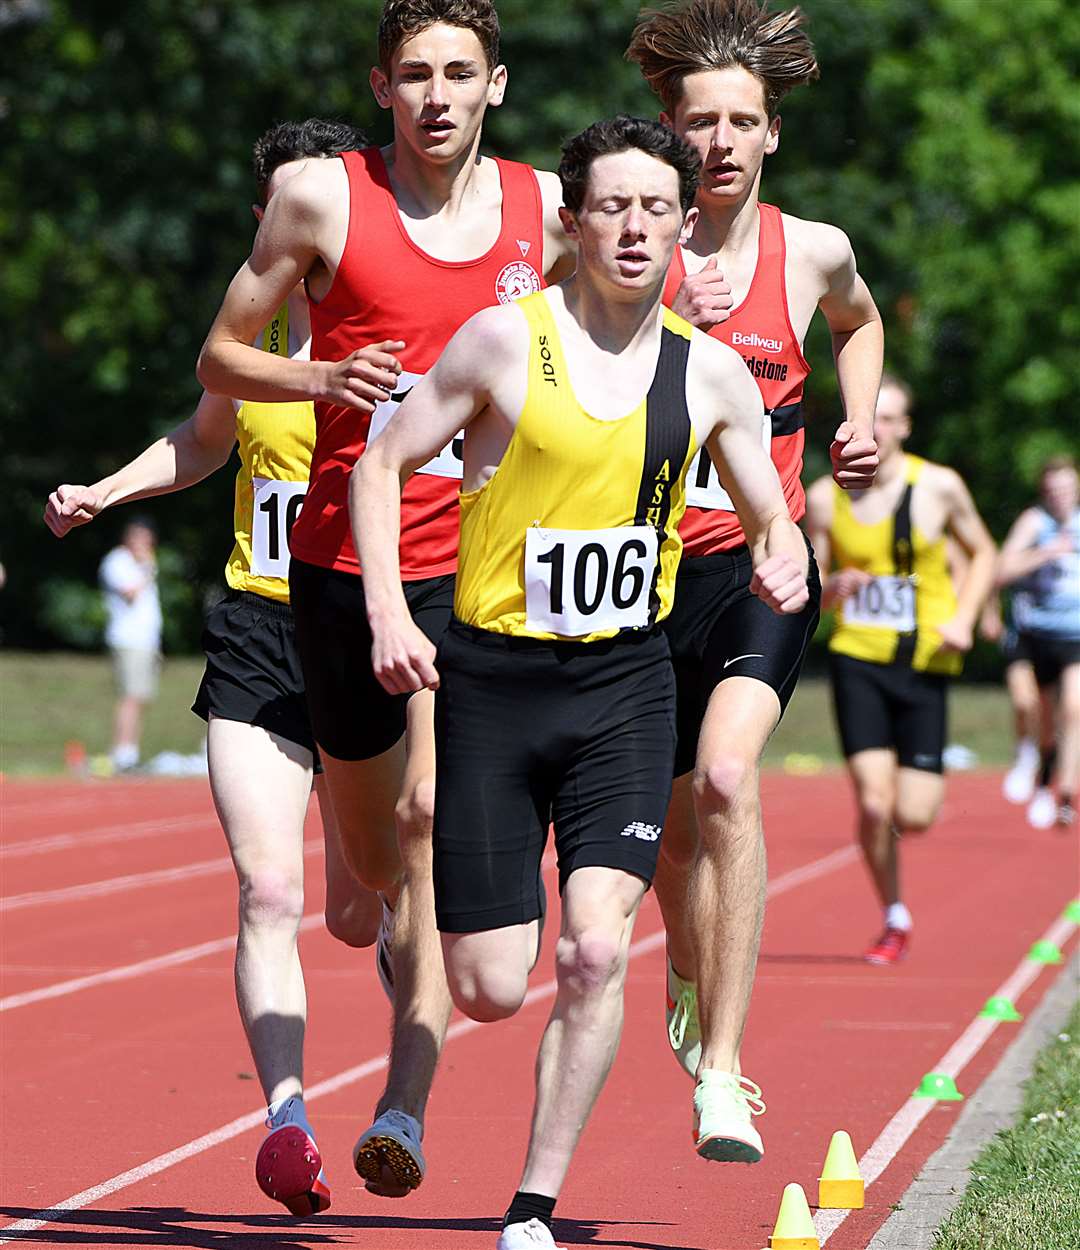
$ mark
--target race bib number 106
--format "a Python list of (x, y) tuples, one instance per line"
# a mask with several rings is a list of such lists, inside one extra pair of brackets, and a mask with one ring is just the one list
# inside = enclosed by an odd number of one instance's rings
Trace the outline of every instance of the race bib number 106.
[(857, 592), (843, 602), (843, 624), (892, 630), (902, 633), (914, 632), (916, 626), (915, 605), (915, 586), (910, 578), (894, 576), (878, 576), (859, 588)]
[(287, 579), (289, 572), (289, 535), (303, 504), (308, 482), (284, 481), (254, 477), (252, 481), (254, 500), (251, 541), (251, 566), (254, 576)]
[(527, 629), (574, 638), (600, 631), (645, 627), (648, 623), (652, 581), (658, 553), (657, 532), (649, 525), (588, 530), (551, 530), (532, 527), (526, 531), (525, 558), (526, 621)]

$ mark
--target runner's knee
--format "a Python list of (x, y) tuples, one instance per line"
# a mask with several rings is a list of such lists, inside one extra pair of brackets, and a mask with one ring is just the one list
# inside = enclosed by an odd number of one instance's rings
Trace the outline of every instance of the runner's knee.
[(934, 824), (941, 806), (940, 800), (929, 802), (912, 802), (901, 799), (898, 803), (895, 818), (895, 826), (901, 833), (918, 834), (925, 832)]
[(341, 834), (342, 854), (350, 871), (357, 880), (370, 891), (389, 892), (395, 889), (401, 877), (401, 865), (394, 836), (377, 835), (372, 829), (349, 830), (345, 821), (341, 821)]
[(705, 764), (699, 764), (694, 777), (694, 792), (696, 801), (709, 810), (724, 813), (748, 802), (756, 801), (758, 773), (758, 760), (736, 750), (727, 750), (716, 755)]
[(242, 878), (240, 884), (240, 922), (251, 927), (278, 929), (298, 927), (303, 913), (303, 883), (290, 873), (270, 867), (258, 869)]
[(480, 966), (473, 964), (465, 967), (447, 966), (448, 980), (452, 1000), (455, 1006), (471, 1019), (480, 1022), (492, 1022), (513, 1016), (521, 1007), (527, 988), (527, 970), (515, 968), (508, 963), (496, 963), (489, 961)]
[(556, 948), (557, 977), (561, 984), (569, 984), (584, 996), (602, 992), (614, 982), (621, 981), (626, 961), (619, 940), (605, 929), (591, 928), (575, 934), (560, 936)]
[(894, 816), (895, 802), (893, 792), (888, 787), (866, 786), (859, 791), (858, 800), (860, 825), (863, 832), (871, 832), (883, 827), (891, 830), (891, 826)]
[(382, 910), (364, 906), (355, 898), (351, 896), (343, 899), (327, 898), (324, 914), (327, 931), (332, 937), (350, 947), (359, 949), (373, 946), (377, 939)]

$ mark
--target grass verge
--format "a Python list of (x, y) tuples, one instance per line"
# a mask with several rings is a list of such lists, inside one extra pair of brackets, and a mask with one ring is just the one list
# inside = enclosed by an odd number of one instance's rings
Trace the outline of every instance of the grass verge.
[(936, 1234), (931, 1250), (1080, 1250), (1080, 1004), (1076, 1004), (1064, 1031), (1043, 1051), (1026, 1086), (1025, 1101), (1017, 1124), (995, 1136), (974, 1162), (971, 1181), (961, 1201)]
[[(110, 664), (105, 656), (70, 653), (0, 652), (0, 770), (9, 775), (56, 774), (64, 769), (64, 742), (79, 740), (91, 756), (108, 750), (114, 699)], [(765, 766), (811, 770), (841, 765), (827, 679), (809, 676), (801, 682), (778, 729), (766, 750)], [(206, 726), (189, 711), (203, 670), (202, 656), (169, 657), (164, 662), (159, 697), (146, 709), (142, 755), (145, 760), (162, 750), (174, 750), (186, 754), (199, 750)], [(1008, 700), (1000, 687), (959, 683), (952, 690), (949, 741), (961, 743), (977, 753), (980, 766), (997, 767), (1008, 761), (1012, 748)]]

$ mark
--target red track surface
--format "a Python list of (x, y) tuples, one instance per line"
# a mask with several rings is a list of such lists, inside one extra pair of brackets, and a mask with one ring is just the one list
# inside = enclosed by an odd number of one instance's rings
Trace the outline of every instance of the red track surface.
[[(932, 835), (905, 845), (906, 897), (918, 923), (912, 955), (899, 969), (872, 969), (857, 959), (879, 920), (859, 861), (835, 855), (818, 877), (787, 885), (769, 904), (760, 969), (744, 1052), (747, 1071), (766, 1091), (765, 1160), (755, 1167), (704, 1163), (690, 1149), (690, 1084), (667, 1054), (662, 1015), (663, 945), (655, 941), (633, 960), (627, 988), (627, 1023), (620, 1053), (560, 1200), (556, 1233), (560, 1244), (696, 1250), (757, 1250), (767, 1243), (784, 1183), (800, 1181), (811, 1200), (831, 1132), (846, 1127), (861, 1155), (1076, 891), (1075, 839), (1028, 830), (1019, 811), (1000, 803), (996, 777), (953, 777), (944, 818)], [(461, 1030), (448, 1042), (431, 1102), (425, 1143), (430, 1173), (420, 1192), (399, 1203), (367, 1196), (352, 1174), (348, 1156), (381, 1087), (388, 1018), (370, 953), (349, 951), (315, 925), (301, 939), (309, 996), (307, 1088), (370, 1060), (368, 1074), (309, 1103), (335, 1195), (332, 1211), (303, 1225), (279, 1215), (253, 1184), (252, 1169), (262, 1130), (252, 1127), (22, 1236), (40, 1245), (276, 1248), (346, 1245), (378, 1250), (490, 1248), (522, 1162), (532, 1100), (532, 1063), (551, 997), (540, 996), (509, 1023)], [(23, 1220), (259, 1109), (260, 1098), (232, 997), (231, 952), (223, 948), (192, 961), (2, 1012), (3, 1220)], [(3, 897), (16, 903), (0, 913), (1, 995), (6, 997), (235, 934), (235, 886), (204, 782), (36, 785), (7, 782), (3, 787)], [(772, 880), (849, 845), (852, 815), (845, 779), (834, 774), (810, 779), (766, 778), (766, 817)], [(828, 1244), (836, 1250), (863, 1248), (956, 1118), (959, 1104), (939, 1104)], [(998, 1060), (1017, 1026), (1003, 1025), (964, 1071), (958, 1084), (970, 1094)], [(50, 897), (51, 892), (120, 877), (135, 879), (109, 893)], [(309, 855), (308, 913), (322, 906), (321, 856)], [(659, 931), (659, 915), (650, 896), (637, 925), (637, 941)], [(1030, 1011), (1053, 978), (1045, 971), (1017, 1005)], [(551, 978), (551, 933), (533, 985)], [(314, 813), (306, 836), (320, 836)]]

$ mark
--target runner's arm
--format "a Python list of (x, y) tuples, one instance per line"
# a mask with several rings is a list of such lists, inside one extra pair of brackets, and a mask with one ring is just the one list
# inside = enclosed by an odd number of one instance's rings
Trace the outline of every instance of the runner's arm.
[(857, 271), (854, 253), (846, 235), (837, 228), (818, 223), (816, 229), (822, 234), (820, 248), (826, 292), (819, 304), (831, 332), (836, 371), (845, 417), (836, 432), (830, 450), (834, 480), (844, 489), (863, 489), (872, 482), (877, 470), (877, 449), (873, 431), (874, 414), (883, 366), (884, 336), (881, 318), (867, 285)]
[(731, 497), (751, 551), (754, 568), (751, 590), (780, 614), (799, 613), (809, 600), (807, 587), (808, 553), (802, 533), (792, 520), (774, 464), (761, 445), (760, 434), (764, 413), (760, 392), (739, 357), (733, 351), (703, 336), (695, 336), (694, 344), (707, 343), (709, 384), (713, 398), (714, 423), (707, 434), (705, 443), (722, 482)]
[(560, 180), (556, 174), (544, 171), (535, 171), (541, 194), (544, 237), (544, 278), (547, 285), (552, 285), (570, 276), (576, 268), (576, 244), (566, 233), (559, 215), (559, 209), (562, 205), (562, 190)]
[(115, 505), (184, 489), (204, 479), (226, 462), (236, 441), (235, 406), (230, 398), (204, 393), (193, 415), (186, 421), (153, 443), (126, 465), (90, 486), (61, 484), (49, 497), (44, 516), (45, 522), (55, 536), (62, 537), (71, 529), (90, 522), (102, 511)]
[(863, 570), (850, 567), (836, 570), (832, 570), (831, 532), (835, 499), (833, 478), (824, 477), (818, 479), (807, 491), (806, 529), (818, 563), (822, 581), (821, 611), (827, 611), (839, 600), (847, 599), (862, 585), (872, 580), (871, 575)]
[(387, 425), (368, 446), (351, 473), (349, 491), (350, 516), (354, 541), (363, 573), (366, 608), (373, 638), (372, 659), (377, 680), (391, 693), (402, 693), (439, 685), (434, 665), (434, 648), (412, 620), (401, 584), (399, 552), (401, 491), (409, 475), (470, 424), (489, 402), (491, 381), (504, 366), (502, 310), (494, 307), (475, 315), (454, 335), (433, 368), (417, 383)]
[(1022, 579), (1039, 568), (1069, 551), (1071, 547), (1067, 540), (1056, 544), (1052, 543), (1040, 547), (1035, 545), (1039, 526), (1039, 518), (1036, 509), (1028, 509), (1019, 516), (1011, 528), (1000, 551), (995, 572), (995, 585), (1000, 588)]
[(261, 220), (252, 252), (232, 280), (201, 351), (195, 372), (207, 391), (256, 401), (271, 402), (322, 400), (368, 412), (395, 386), (400, 367), (395, 355), (405, 344), (396, 340), (365, 346), (338, 362), (305, 360), (267, 353), (252, 345), (290, 294), (321, 257), (316, 241), (327, 188), (328, 162), (313, 162), (290, 180), (272, 197)]
[(993, 587), (997, 554), (995, 544), (976, 507), (967, 486), (955, 471), (940, 467), (949, 507), (946, 523), (947, 532), (967, 554), (968, 562), (957, 596), (957, 607), (952, 619), (939, 628), (946, 646), (954, 650), (969, 651), (973, 641), (976, 622)]

